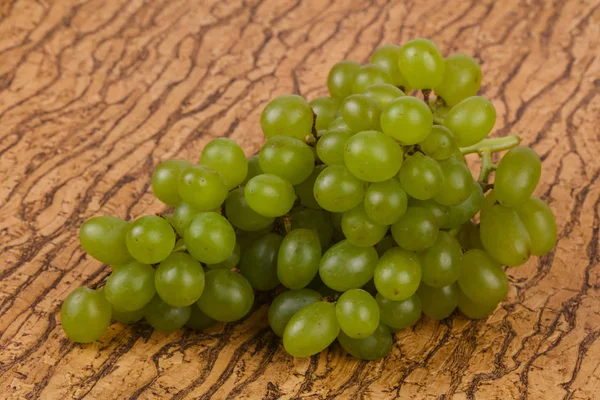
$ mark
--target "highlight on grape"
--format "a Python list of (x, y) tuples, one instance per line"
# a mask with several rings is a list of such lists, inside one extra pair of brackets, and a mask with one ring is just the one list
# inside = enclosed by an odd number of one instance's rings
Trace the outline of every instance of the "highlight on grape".
[[(173, 209), (169, 214), (144, 216), (132, 222), (109, 216), (94, 217), (85, 222), (78, 233), (83, 249), (93, 258), (111, 266), (111, 273), (99, 289), (80, 287), (67, 296), (61, 310), (62, 328), (69, 339), (84, 344), (100, 339), (113, 320), (127, 325), (144, 320), (157, 330), (172, 331), (185, 327), (201, 331), (216, 323), (239, 321), (252, 310), (256, 291), (273, 291), (267, 321), (289, 355), (305, 358), (320, 352), (337, 340), (350, 355), (365, 360), (378, 360), (391, 352), (394, 333), (415, 324), (423, 315), (437, 320), (449, 317), (456, 309), (471, 319), (488, 317), (508, 293), (508, 280), (503, 266), (517, 266), (553, 250), (557, 237), (555, 219), (548, 205), (533, 195), (541, 174), (541, 159), (516, 136), (488, 138), (497, 119), (493, 103), (477, 94), (483, 75), (474, 58), (458, 53), (444, 58), (434, 43), (426, 39), (414, 39), (401, 46), (388, 45), (376, 49), (367, 65), (345, 60), (333, 65), (327, 79), (328, 96), (307, 101), (296, 94), (275, 97), (264, 109), (259, 121), (266, 140), (259, 153), (247, 158), (240, 146), (228, 138), (217, 138), (205, 146), (197, 164), (183, 160), (167, 160), (155, 167), (151, 186), (156, 198)], [(481, 169), (474, 178), (464, 159), (471, 153), (481, 157)], [(493, 153), (506, 152), (497, 164), (493, 162)]]

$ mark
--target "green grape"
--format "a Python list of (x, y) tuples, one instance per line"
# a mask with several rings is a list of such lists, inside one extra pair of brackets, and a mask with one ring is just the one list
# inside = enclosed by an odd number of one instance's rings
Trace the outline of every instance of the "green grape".
[(161, 262), (170, 254), (174, 247), (176, 239), (174, 230), (165, 219), (157, 216), (149, 215), (140, 218), (133, 222), (126, 236), (126, 242), (127, 248), (132, 257), (138, 261), (145, 264), (153, 264)]
[(477, 181), (472, 181), (472, 188), (471, 193), (467, 199), (458, 205), (448, 206), (449, 214), (449, 218), (445, 225), (440, 226), (443, 228), (451, 228), (460, 227), (476, 215), (483, 206), (484, 196), (481, 185)]
[(324, 165), (316, 165), (313, 170), (310, 176), (305, 180), (301, 183), (295, 186), (295, 191), (297, 195), (300, 200), (300, 203), (306, 207), (314, 209), (321, 210), (321, 208), (316, 200), (313, 190), (315, 182), (319, 174), (328, 166)]
[(156, 292), (154, 283), (155, 275), (155, 271), (152, 266), (135, 261), (132, 261), (127, 264), (122, 265), (115, 269), (108, 278), (104, 290), (104, 295), (111, 304), (114, 309), (124, 312), (129, 312), (141, 309), (153, 298)]
[(394, 247), (385, 252), (379, 260), (375, 269), (374, 280), (377, 290), (381, 295), (390, 300), (397, 301), (405, 300), (413, 295), (416, 291), (421, 280), (421, 268), (419, 260), (415, 253)]
[(195, 259), (203, 263), (210, 264), (214, 264), (222, 262), (229, 258), (234, 250), (236, 237), (233, 229), (229, 221), (219, 214), (214, 212), (201, 212), (194, 218), (185, 232), (184, 239), (187, 250)]
[(351, 289), (342, 294), (338, 299), (336, 305), (336, 315), (341, 330), (348, 336), (352, 338), (364, 338), (369, 336), (374, 333), (379, 324), (380, 311), (377, 303), (371, 294), (361, 289)]
[(432, 288), (422, 283), (417, 292), (421, 300), (423, 314), (435, 320), (441, 320), (450, 316), (457, 306), (460, 290), (456, 282), (440, 288)]
[(503, 265), (512, 266), (521, 265), (527, 261), (531, 253), (531, 240), (528, 232), (526, 228), (515, 209), (503, 206), (495, 201), (495, 191), (491, 191), (486, 198), (481, 212), (480, 233), (481, 240), (485, 249), (492, 257)]
[(400, 247), (406, 250), (415, 251), (421, 251), (426, 249), (434, 244), (438, 236), (439, 228), (437, 221), (433, 213), (429, 210), (417, 207), (408, 207), (406, 212), (399, 221), (392, 225), (391, 230), (393, 238)]
[(325, 133), (317, 142), (316, 149), (319, 159), (324, 163), (328, 165), (344, 165), (344, 151), (346, 143), (354, 134), (353, 132), (339, 129), (337, 130), (331, 130)]
[(473, 178), (467, 166), (462, 162), (452, 158), (449, 158), (438, 162), (442, 170), (443, 176), (443, 181), (441, 182), (440, 189), (436, 196), (434, 196), (434, 200), (443, 205), (457, 205), (467, 200), (472, 191)]
[(531, 240), (531, 254), (538, 256), (548, 253), (555, 246), (557, 238), (557, 229), (555, 219), (548, 205), (538, 198), (533, 196), (515, 208), (515, 209), (527, 231)]
[(458, 297), (458, 308), (463, 314), (469, 318), (474, 319), (482, 319), (493, 313), (496, 308), (498, 304), (497, 303), (491, 304), (484, 304), (478, 303), (470, 299), (463, 293), (459, 290)]
[(377, 244), (384, 237), (388, 230), (388, 225), (379, 224), (371, 220), (367, 214), (363, 204), (360, 204), (353, 209), (343, 213), (341, 224), (342, 228), (342, 231), (349, 242), (356, 246), (363, 247), (371, 247)]
[(395, 178), (381, 182), (371, 183), (368, 187), (365, 193), (364, 204), (364, 208), (369, 218), (375, 222), (382, 225), (390, 225), (395, 223), (406, 213), (408, 197), (400, 184)]
[(430, 109), (423, 101), (411, 96), (404, 96), (395, 99), (388, 104), (381, 113), (380, 121), (383, 132), (405, 145), (412, 145), (421, 142), (428, 136), (432, 129), (433, 125), (433, 116)]
[(322, 171), (315, 182), (314, 191), (315, 198), (320, 206), (327, 211), (341, 213), (349, 210), (355, 207), (363, 200), (365, 191), (365, 183), (353, 175), (345, 166), (339, 165), (333, 165), (326, 168)]
[(240, 184), (245, 186), (249, 180), (256, 176), (263, 174), (263, 172), (260, 166), (259, 161), (259, 154), (255, 154), (253, 155), (247, 159), (248, 165), (248, 171), (244, 181)]
[(205, 277), (205, 287), (201, 297), (197, 303), (201, 311), (211, 318), (217, 321), (227, 322), (231, 322), (239, 320), (248, 314), (254, 302), (254, 293), (251, 285), (243, 276), (235, 272), (228, 270), (217, 269), (206, 272)]
[(376, 65), (363, 65), (357, 72), (354, 78), (352, 85), (352, 94), (358, 94), (363, 93), (366, 88), (372, 85), (377, 84), (383, 83), (392, 84), (392, 80), (386, 70), (380, 66)]
[(149, 324), (156, 330), (170, 332), (180, 329), (188, 322), (191, 314), (191, 307), (173, 307), (163, 301), (157, 294), (147, 305), (144, 310), (144, 315)]
[[(379, 257), (380, 257), (388, 250), (394, 247), (398, 247), (392, 236), (385, 236), (375, 247), (375, 248)], [(374, 281), (373, 284), (374, 286)]]
[(231, 191), (228, 196), (225, 203), (225, 213), (230, 223), (237, 228), (246, 231), (255, 231), (263, 229), (273, 224), (274, 218), (270, 217), (266, 217), (253, 210), (248, 204), (245, 198), (245, 189), (243, 186)]
[(442, 81), (445, 71), (445, 61), (438, 47), (431, 41), (427, 39), (419, 38), (408, 42), (401, 47), (398, 57), (399, 69), (410, 87), (417, 89), (431, 89), (437, 87)]
[(318, 353), (328, 347), (336, 338), (340, 330), (336, 317), (334, 304), (319, 301), (305, 306), (292, 316), (285, 328), (283, 336), (283, 342), (285, 350), (294, 357), (308, 357)]
[(421, 300), (416, 293), (406, 299), (398, 301), (389, 300), (377, 292), (376, 299), (380, 312), (380, 321), (387, 326), (394, 332), (404, 329), (417, 323), (421, 316), (421, 312), (422, 308), (421, 304)]
[(181, 202), (174, 208), (174, 212), (172, 214), (164, 216), (175, 230), (179, 236), (183, 237), (185, 231), (195, 216), (201, 212), (192, 206), (185, 202)]
[(483, 249), (483, 245), (481, 242), (480, 233), (480, 229), (479, 224), (475, 224), (471, 221), (467, 221), (461, 228), (459, 232), (456, 237), (464, 250), (475, 249)]
[(328, 129), (329, 131), (338, 130), (342, 130), (350, 132), (353, 132), (350, 128), (346, 123), (340, 113), (340, 115), (329, 125)]
[(440, 166), (437, 161), (420, 153), (415, 153), (414, 155), (407, 157), (400, 170), (398, 176), (402, 186), (411, 197), (421, 200), (426, 200), (434, 197), (440, 189), (444, 177)]
[(278, 286), (280, 282), (278, 276), (277, 260), (278, 254), (283, 238), (277, 234), (273, 233), (269, 233), (254, 241), (242, 254), (239, 265), (241, 274), (245, 277), (254, 289), (260, 291), (266, 291), (271, 290)]
[(453, 236), (444, 231), (440, 231), (436, 242), (430, 247), (419, 254), (419, 258), (422, 270), (422, 281), (427, 285), (432, 287), (439, 288), (446, 286), (456, 281), (461, 273), (462, 253), (461, 247), (457, 239)]
[(410, 88), (407, 81), (401, 73), (399, 65), (399, 58), (401, 47), (394, 45), (386, 45), (378, 48), (374, 51), (370, 59), (370, 64), (377, 65), (387, 72), (391, 79), (394, 86), (402, 87), (404, 91), (408, 91)]
[(202, 331), (216, 324), (218, 322), (207, 315), (196, 305), (191, 305), (191, 314), (185, 326), (194, 330), (198, 331)]
[(340, 105), (339, 99), (327, 97), (318, 97), (310, 102), (309, 104), (316, 115), (315, 128), (317, 131), (327, 129), (330, 124), (336, 118), (336, 114), (339, 109)]
[(473, 249), (466, 252), (463, 257), (461, 265), (461, 275), (458, 279), (458, 284), (461, 290), (466, 296), (477, 304), (488, 305), (496, 305), (506, 297), (508, 290), (508, 280), (504, 271), (499, 263), (483, 250)]
[(111, 315), (113, 320), (122, 324), (127, 325), (133, 324), (143, 319), (145, 310), (142, 308), (132, 311), (118, 311), (113, 306)]
[(301, 208), (296, 208), (290, 212), (291, 225), (291, 229), (310, 229), (317, 233), (320, 243), (321, 249), (326, 249), (331, 241), (333, 234), (333, 228), (330, 217), (330, 214), (322, 210), (307, 209)]
[(301, 96), (290, 94), (292, 95), (282, 95), (270, 101), (262, 112), (260, 120), (262, 130), (266, 138), (283, 135), (290, 136), (303, 141), (311, 134), (313, 123), (313, 112), (309, 104)]
[(383, 108), (387, 107), (390, 102), (397, 98), (405, 95), (405, 93), (397, 87), (389, 84), (377, 84), (367, 87), (362, 94), (374, 100)]
[(204, 165), (196, 165), (183, 171), (178, 182), (178, 190), (181, 197), (184, 201), (200, 211), (211, 211), (219, 208), (227, 196), (228, 190), (223, 177), (219, 172), (211, 167)]
[(479, 65), (472, 57), (462, 54), (454, 54), (446, 58), (445, 63), (445, 70), (442, 82), (434, 88), (436, 95), (442, 97), (447, 105), (454, 106), (464, 99), (475, 95), (480, 88), (482, 77), (482, 73)]
[(226, 187), (230, 190), (241, 184), (245, 179), (248, 172), (248, 161), (241, 147), (234, 141), (228, 138), (222, 137), (210, 141), (203, 149), (200, 159), (200, 164), (208, 166), (221, 173)]
[(338, 336), (338, 341), (343, 349), (356, 358), (363, 360), (378, 360), (383, 358), (390, 354), (393, 344), (393, 338), (389, 328), (382, 324), (380, 324), (372, 335), (362, 338), (355, 339), (350, 337), (341, 331)]
[(403, 154), (401, 146), (391, 138), (383, 133), (375, 131), (365, 131), (353, 135), (347, 142), (345, 147), (344, 162), (349, 171), (358, 178), (364, 181), (373, 182), (380, 182), (393, 178), (398, 172), (402, 164)]
[(132, 259), (127, 249), (126, 242), (126, 236), (130, 226), (127, 222), (117, 217), (105, 216), (90, 218), (81, 226), (79, 233), (79, 237), (81, 245), (86, 253), (102, 263), (114, 265), (124, 264)]
[(439, 227), (444, 228), (449, 222), (450, 216), (450, 212), (449, 207), (438, 203), (434, 199), (424, 200), (418, 200), (410, 197), (408, 203), (409, 207), (416, 207), (426, 209), (432, 212), (437, 222)]
[(361, 94), (357, 94), (347, 97), (343, 102), (340, 110), (344, 121), (353, 132), (359, 132), (373, 129), (377, 130), (380, 129), (380, 121), (381, 107), (376, 101), (365, 95)]
[(269, 306), (268, 313), (268, 318), (269, 324), (273, 331), (277, 336), (282, 337), (286, 327), (293, 316), (304, 307), (322, 300), (322, 296), (315, 290), (304, 288), (305, 289), (292, 290), (288, 290), (278, 295)]
[(352, 87), (355, 76), (361, 67), (361, 66), (358, 62), (344, 60), (334, 65), (329, 72), (327, 83), (328, 90), (332, 98), (342, 99), (352, 94)]
[(62, 328), (68, 338), (73, 341), (79, 343), (89, 343), (99, 339), (105, 332), (110, 324), (111, 318), (111, 305), (105, 297), (103, 293), (86, 287), (81, 287), (72, 291), (65, 300), (61, 308), (61, 320)]
[(201, 295), (204, 288), (204, 271), (200, 263), (187, 253), (179, 252), (175, 252), (160, 263), (156, 270), (155, 278), (154, 282), (156, 287), (156, 291), (164, 302), (174, 307), (182, 307), (189, 306), (195, 303)]
[(425, 139), (419, 143), (419, 147), (423, 152), (425, 154), (435, 160), (443, 160), (452, 156), (458, 149), (455, 143), (452, 132), (442, 125), (433, 125), (432, 129)]
[(241, 257), (241, 247), (239, 243), (238, 243), (236, 238), (236, 243), (233, 251), (231, 255), (225, 260), (219, 263), (213, 264), (205, 264), (210, 269), (221, 269), (230, 270), (233, 268), (237, 267)]
[(183, 160), (172, 159), (160, 163), (153, 172), (152, 181), (152, 189), (155, 196), (164, 203), (171, 206), (175, 206), (182, 200), (178, 192), (178, 181), (180, 176), (184, 170), (192, 166), (190, 162)]
[(480, 96), (473, 96), (463, 100), (454, 106), (445, 117), (442, 124), (449, 129), (454, 135), (455, 140), (458, 146), (463, 147), (470, 146), (477, 143), (489, 135), (495, 123), (496, 117), (496, 112), (494, 107), (490, 101)]
[(277, 276), (280, 282), (286, 287), (290, 289), (298, 289), (306, 287), (318, 273), (321, 254), (321, 246), (317, 233), (309, 229), (296, 229), (290, 231), (285, 237), (278, 250), (277, 263)]
[(284, 179), (293, 185), (299, 184), (309, 177), (314, 167), (315, 159), (314, 155), (311, 149), (305, 142), (295, 138), (287, 136), (276, 136), (269, 139), (263, 146), (260, 152), (259, 161), (261, 169), (267, 174), (271, 174), (276, 175)]
[(535, 151), (529, 147), (521, 146), (513, 148), (502, 157), (496, 170), (494, 184), (494, 190), (496, 195), (496, 199), (503, 205), (509, 207), (515, 207), (525, 202), (531, 196), (539, 181), (541, 174), (541, 160)]
[(296, 198), (295, 192), (293, 186), (287, 181), (275, 175), (269, 174), (263, 174), (255, 177), (250, 180), (245, 187), (244, 192), (245, 198), (250, 208), (259, 214), (268, 217), (277, 217), (287, 214), (291, 209)]
[(378, 259), (377, 253), (373, 247), (359, 247), (352, 244), (348, 240), (343, 240), (334, 245), (326, 251), (321, 260), (319, 270), (319, 274), (323, 282), (332, 289), (342, 292), (352, 289), (361, 287), (367, 283), (373, 276)]

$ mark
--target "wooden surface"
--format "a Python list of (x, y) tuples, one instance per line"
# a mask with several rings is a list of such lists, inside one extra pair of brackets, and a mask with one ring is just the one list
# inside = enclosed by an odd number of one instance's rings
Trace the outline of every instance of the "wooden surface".
[[(1, 1), (0, 10), (0, 398), (19, 399), (227, 398), (388, 399), (446, 398), (509, 399), (597, 399), (600, 394), (599, 212), (600, 196), (600, 4), (599, 0), (515, 1), (377, 1), (259, 0), (239, 1), (37, 0)], [(459, 51), (476, 56), (484, 72), (482, 93), (492, 99), (498, 113), (495, 135), (518, 134), (543, 157), (543, 176), (537, 193), (548, 201), (558, 217), (559, 239), (555, 253), (510, 270), (510, 296), (486, 322), (475, 322), (456, 316), (440, 323), (423, 320), (415, 328), (398, 334), (392, 355), (383, 361), (366, 363), (349, 358), (336, 346), (316, 357), (295, 360), (286, 355), (267, 325), (265, 305), (239, 324), (216, 327), (204, 333), (183, 331), (171, 334), (155, 333), (147, 327), (113, 325), (101, 341), (85, 346), (69, 343), (60, 328), (59, 310), (63, 299), (75, 286), (97, 284), (109, 270), (84, 254), (77, 241), (78, 226), (88, 217), (108, 214), (131, 219), (164, 209), (149, 191), (151, 171), (160, 161), (177, 156), (195, 161), (207, 140), (224, 135), (239, 141), (250, 154), (262, 143), (258, 115), (270, 97), (295, 91), (310, 99), (325, 94), (326, 74), (335, 62), (345, 58), (365, 62), (376, 45), (398, 43), (420, 36), (431, 37), (446, 54)]]

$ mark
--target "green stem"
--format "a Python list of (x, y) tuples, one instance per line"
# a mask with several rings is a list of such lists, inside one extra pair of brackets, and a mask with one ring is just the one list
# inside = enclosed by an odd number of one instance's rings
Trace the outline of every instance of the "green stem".
[(486, 149), (479, 152), (482, 159), (482, 164), (480, 173), (478, 178), (478, 182), (483, 183), (487, 183), (489, 176), (492, 171), (496, 169), (496, 165), (492, 161), (491, 156), (491, 152)]
[(510, 149), (518, 145), (521, 141), (520, 137), (513, 135), (509, 136), (498, 138), (485, 139), (474, 145), (466, 147), (460, 149), (462, 154), (480, 153), (485, 150), (491, 153), (497, 152)]

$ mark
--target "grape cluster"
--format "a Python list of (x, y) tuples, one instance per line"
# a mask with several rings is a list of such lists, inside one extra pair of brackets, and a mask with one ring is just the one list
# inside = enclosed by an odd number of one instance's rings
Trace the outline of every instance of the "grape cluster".
[[(332, 67), (326, 83), (331, 97), (318, 97), (309, 103), (298, 95), (283, 95), (269, 102), (259, 120), (266, 140), (259, 153), (247, 158), (240, 146), (226, 137), (213, 140), (203, 149), (198, 165), (182, 160), (168, 160), (157, 166), (152, 177), (152, 190), (158, 199), (174, 209), (169, 214), (144, 216), (130, 223), (108, 215), (87, 220), (80, 229), (81, 246), (90, 256), (113, 267), (102, 289), (78, 288), (67, 297), (62, 308), (62, 326), (69, 339), (83, 343), (97, 340), (114, 320), (128, 325), (144, 319), (156, 330), (172, 331), (186, 326), (200, 331), (217, 322), (238, 321), (251, 311), (256, 291), (273, 291), (274, 297), (268, 311), (268, 322), (290, 355), (304, 358), (322, 351), (336, 340), (354, 357), (371, 360), (387, 356), (393, 344), (392, 333), (415, 324), (423, 314), (435, 320), (449, 317), (457, 307), (465, 316), (476, 319), (488, 316), (507, 295), (508, 281), (503, 267), (523, 264), (530, 256), (548, 253), (556, 242), (556, 224), (549, 206), (532, 194), (540, 178), (541, 162), (536, 153), (513, 136), (486, 140), (495, 122), (495, 109), (489, 100), (476, 95), (481, 83), (481, 69), (473, 58), (459, 53), (445, 58), (431, 41), (417, 38), (401, 46), (382, 46), (374, 52), (368, 65), (343, 60)], [(473, 178), (463, 155), (477, 153), (483, 161), (478, 179)], [(496, 165), (492, 160), (492, 153), (509, 150)], [(424, 101), (410, 94), (423, 94)], [(494, 170), (494, 183), (487, 181)]]

